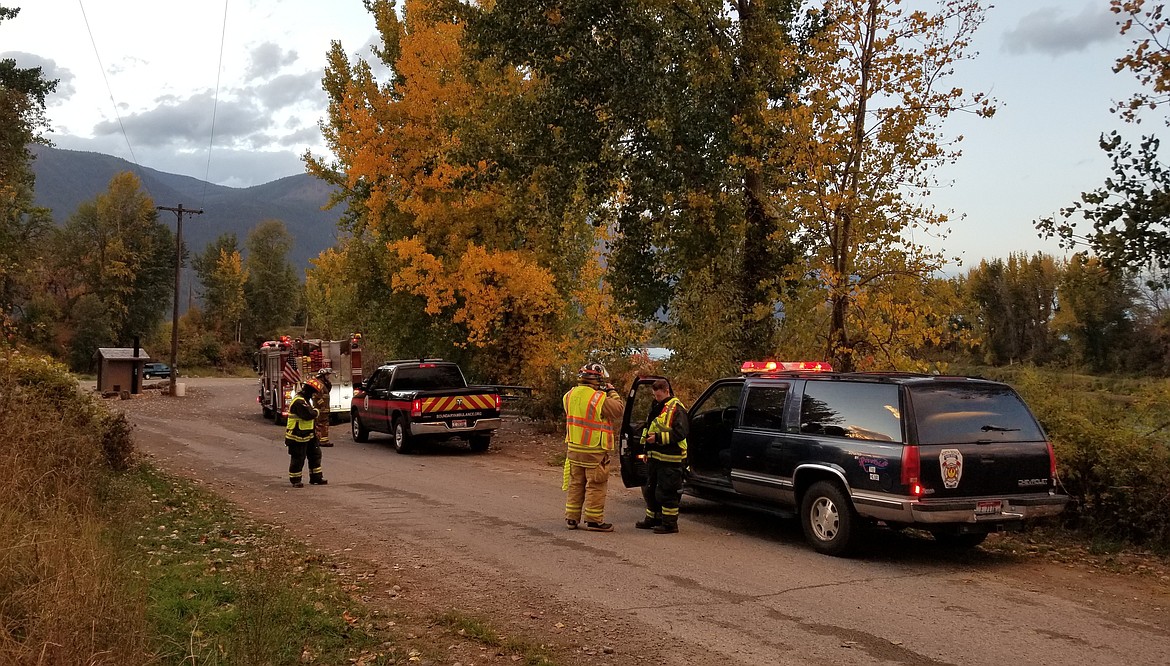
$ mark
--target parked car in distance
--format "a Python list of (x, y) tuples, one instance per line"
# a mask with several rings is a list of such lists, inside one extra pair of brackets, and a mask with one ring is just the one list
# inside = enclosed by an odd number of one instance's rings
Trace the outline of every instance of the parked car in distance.
[(169, 365), (165, 363), (154, 362), (144, 364), (142, 375), (144, 379), (159, 378), (169, 378), (171, 375), (171, 369)]

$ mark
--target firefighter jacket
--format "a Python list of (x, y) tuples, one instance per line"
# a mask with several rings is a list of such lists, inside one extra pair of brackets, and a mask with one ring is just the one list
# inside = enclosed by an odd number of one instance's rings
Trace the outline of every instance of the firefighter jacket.
[(571, 458), (573, 453), (591, 454), (612, 451), (614, 447), (614, 440), (611, 421), (620, 417), (624, 407), (617, 392), (611, 389), (608, 393), (587, 385), (578, 385), (566, 393), (562, 399), (566, 415), (566, 432), (565, 441)]
[[(649, 420), (641, 435), (641, 442), (651, 459), (669, 463), (683, 463), (687, 454), (687, 443), (686, 438), (689, 433), (689, 422), (686, 410), (679, 399), (672, 396), (660, 405), (655, 404), (651, 411)], [(655, 434), (655, 443), (647, 443), (648, 434)]]
[(287, 442), (301, 443), (310, 441), (313, 437), (315, 432), (315, 420), (318, 412), (309, 403), (303, 394), (298, 392), (290, 403), (285, 436)]

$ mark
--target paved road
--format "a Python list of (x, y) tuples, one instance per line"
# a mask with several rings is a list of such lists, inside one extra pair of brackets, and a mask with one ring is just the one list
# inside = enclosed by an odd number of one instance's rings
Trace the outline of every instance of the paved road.
[(1170, 597), (1153, 594), (1134, 599), (1112, 580), (1059, 574), (1058, 567), (1012, 563), (990, 555), (958, 555), (937, 549), (929, 541), (897, 536), (855, 560), (817, 555), (804, 544), (797, 525), (687, 498), (679, 535), (659, 536), (631, 528), (643, 512), (639, 493), (611, 483), (607, 519), (619, 526), (614, 534), (564, 530), (559, 470), (542, 461), (508, 455), (506, 436), (494, 452), (476, 456), (459, 447), (442, 447), (414, 455), (396, 455), (385, 436), (365, 444), (354, 444), (343, 426), (334, 437), (338, 445), (325, 451), (329, 487), (289, 489), (279, 429), (259, 417), (253, 380), (187, 379), (187, 397), (114, 401), (138, 424), (138, 442), (166, 466), (197, 477), (259, 513), (285, 521), (309, 539), (350, 547), (389, 566), (427, 560), (442, 575), (443, 594), (486, 613), (577, 614), (595, 644), (620, 646), (601, 663), (742, 664), (1170, 664)]

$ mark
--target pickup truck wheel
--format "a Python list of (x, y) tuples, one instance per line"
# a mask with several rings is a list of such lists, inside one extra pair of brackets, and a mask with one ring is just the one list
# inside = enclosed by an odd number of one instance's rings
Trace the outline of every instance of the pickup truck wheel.
[(409, 453), (411, 449), (410, 436), (407, 431), (403, 419), (400, 417), (394, 420), (392, 431), (395, 449), (398, 453), (403, 454)]
[(801, 521), (806, 538), (815, 550), (822, 553), (836, 556), (843, 555), (850, 549), (856, 520), (856, 516), (852, 507), (839, 485), (828, 481), (817, 481), (805, 492), (801, 505)]
[(477, 435), (469, 438), (469, 442), (470, 450), (474, 452), (484, 452), (488, 450), (490, 446), (491, 438), (489, 435)]
[(959, 533), (955, 531), (937, 530), (931, 532), (935, 541), (945, 548), (960, 549), (971, 549), (981, 544), (987, 537), (987, 533)]
[(363, 426), (357, 413), (356, 412), (351, 415), (351, 433), (353, 441), (362, 443), (367, 442), (369, 438), (369, 430)]

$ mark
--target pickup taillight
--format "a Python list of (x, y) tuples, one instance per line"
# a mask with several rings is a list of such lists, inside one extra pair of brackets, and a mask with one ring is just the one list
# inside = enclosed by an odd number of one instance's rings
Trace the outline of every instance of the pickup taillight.
[(422, 413), (422, 399), (416, 399), (412, 401), (411, 412), (411, 417), (421, 417)]
[(909, 489), (910, 494), (917, 497), (922, 495), (922, 487), (920, 483), (920, 461), (919, 450), (917, 446), (909, 445), (904, 445), (901, 458), (901, 484)]
[(502, 408), (502, 396), (498, 392), (494, 396), (494, 402), (496, 411), (500, 411)]

